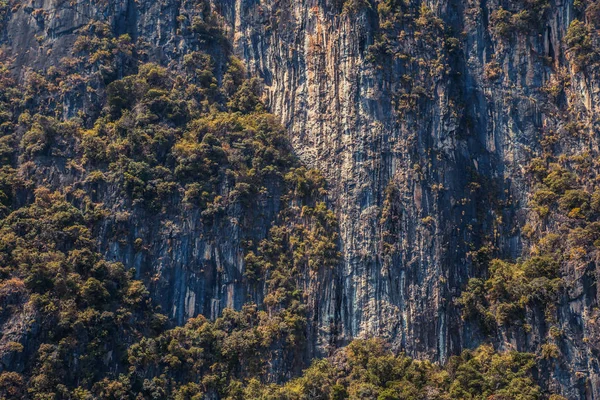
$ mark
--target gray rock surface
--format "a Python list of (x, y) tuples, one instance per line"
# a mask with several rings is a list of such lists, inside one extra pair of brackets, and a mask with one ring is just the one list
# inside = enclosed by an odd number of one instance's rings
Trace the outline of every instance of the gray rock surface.
[[(322, 170), (328, 180), (331, 204), (339, 218), (343, 261), (337, 269), (305, 283), (312, 314), (310, 355), (322, 355), (356, 337), (382, 336), (411, 356), (443, 362), (462, 349), (478, 345), (486, 338), (476, 324), (463, 321), (454, 301), (470, 277), (485, 275), (473, 261), (472, 252), (484, 246), (494, 247), (496, 257), (511, 259), (528, 255), (529, 245), (520, 232), (529, 223), (541, 231), (556, 229), (562, 221), (538, 221), (527, 206), (535, 184), (527, 177), (526, 164), (544, 151), (540, 142), (544, 132), (564, 128), (563, 110), (547, 103), (543, 88), (562, 76), (569, 113), (584, 122), (588, 136), (556, 145), (567, 155), (587, 151), (597, 157), (598, 144), (597, 115), (600, 98), (596, 71), (578, 71), (569, 60), (563, 38), (574, 15), (573, 1), (552, 0), (539, 29), (500, 39), (491, 26), (490, 13), (500, 6), (497, 0), (471, 1), (439, 0), (409, 2), (406, 21), (388, 30), (392, 52), (368, 58), (383, 29), (376, 2), (355, 12), (344, 11), (340, 0), (212, 0), (212, 8), (219, 14), (235, 53), (245, 61), (251, 73), (263, 78), (267, 105), (287, 128), (294, 150), (304, 164)], [(100, 233), (104, 253), (143, 274), (157, 274), (157, 281), (149, 287), (177, 323), (199, 313), (215, 318), (224, 307), (240, 307), (248, 298), (247, 288), (236, 283), (244, 269), (239, 242), (244, 236), (265, 237), (268, 227), (232, 209), (217, 227), (203, 227), (198, 215), (177, 209), (160, 221), (149, 215), (132, 215), (121, 245), (108, 234), (119, 227), (118, 217)], [(93, 19), (109, 21), (115, 34), (130, 34), (134, 41), (147, 43), (149, 60), (176, 64), (197, 43), (181, 32), (177, 18), (182, 8), (194, 8), (192, 1), (89, 1), (33, 0), (9, 13), (3, 29), (3, 56), (16, 58), (16, 71), (23, 80), (31, 70), (47, 69), (69, 55), (78, 31)], [(561, 361), (546, 361), (540, 375), (568, 398), (600, 399), (598, 286), (595, 281), (600, 269), (594, 256), (583, 265), (575, 261), (562, 267), (570, 288), (557, 307), (558, 323), (563, 332)], [(527, 317), (532, 330), (525, 334), (502, 328), (494, 340), (500, 349), (538, 350), (548, 334), (543, 314), (532, 310)], [(70, 116), (80, 109), (94, 110), (93, 97), (64, 100)], [(276, 203), (265, 198), (265, 222), (278, 212)], [(235, 220), (243, 217), (255, 224), (251, 231), (241, 232)], [(141, 237), (147, 246), (142, 255), (134, 251), (132, 242)], [(424, 19), (421, 4), (428, 6), (432, 14)], [(495, 67), (497, 76), (490, 78), (490, 68)]]

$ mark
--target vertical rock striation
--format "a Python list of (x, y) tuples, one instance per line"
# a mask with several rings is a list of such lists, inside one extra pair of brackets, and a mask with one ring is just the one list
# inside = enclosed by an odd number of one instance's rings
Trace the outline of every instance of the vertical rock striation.
[[(535, 187), (526, 166), (545, 152), (545, 133), (564, 130), (569, 118), (582, 122), (585, 135), (554, 145), (553, 154), (598, 154), (598, 67), (577, 68), (564, 38), (577, 12), (573, 1), (434, 0), (430, 1), (354, 0), (211, 0), (236, 53), (264, 83), (267, 104), (287, 128), (295, 152), (306, 166), (322, 170), (328, 181), (331, 205), (339, 218), (342, 261), (336, 269), (307, 278), (304, 288), (311, 315), (309, 356), (323, 355), (356, 337), (381, 336), (412, 356), (443, 362), (462, 349), (474, 347), (487, 338), (478, 323), (463, 320), (455, 301), (470, 278), (488, 274), (479, 259), (487, 248), (494, 257), (509, 259), (529, 256), (531, 242), (520, 233), (526, 224), (538, 231), (559, 230), (561, 220), (540, 221), (528, 206)], [(235, 222), (208, 228), (199, 225), (199, 216), (176, 210), (163, 220), (153, 221), (150, 215), (138, 215), (124, 246), (107, 238), (108, 226), (100, 234), (104, 253), (143, 274), (159, 274), (160, 281), (151, 287), (162, 305), (179, 324), (198, 312), (214, 318), (225, 306), (240, 308), (249, 293), (239, 282), (245, 267), (240, 247), (243, 234)], [(182, 10), (192, 7), (192, 1), (149, 1), (69, 2), (56, 0), (34, 1), (8, 12), (3, 29), (4, 57), (15, 59), (15, 71), (24, 80), (35, 70), (44, 70), (68, 57), (79, 31), (93, 20), (108, 20), (115, 36), (126, 34), (148, 50), (139, 58), (174, 65), (199, 45), (196, 38), (182, 33), (179, 19)], [(541, 377), (555, 384), (568, 398), (600, 398), (598, 302), (598, 262), (588, 259), (584, 266), (574, 261), (561, 267), (570, 287), (557, 304), (558, 325), (563, 332), (561, 362), (551, 363)], [(531, 311), (527, 316), (531, 330), (524, 334), (501, 328), (493, 340), (498, 347), (536, 352), (545, 341), (549, 329), (542, 314)], [(97, 115), (94, 93), (82, 91), (64, 97), (65, 116), (73, 117), (81, 110)], [(256, 224), (245, 235), (261, 240), (278, 211), (277, 202), (265, 199), (262, 217), (245, 216)], [(136, 256), (132, 246), (136, 237), (150, 243), (146, 256)], [(560, 80), (560, 98), (549, 102), (548, 88)], [(507, 20), (522, 23), (505, 27), (498, 9), (513, 13)], [(519, 11), (539, 12), (537, 16), (524, 18)], [(127, 61), (113, 74), (126, 75)], [(242, 214), (231, 210), (233, 220)]]
[[(412, 356), (446, 360), (449, 355), (485, 340), (478, 326), (462, 320), (453, 301), (470, 277), (486, 275), (476, 257), (478, 249), (492, 248), (496, 257), (511, 259), (529, 255), (528, 242), (523, 242), (520, 229), (532, 221), (529, 199), (536, 186), (527, 174), (528, 162), (544, 153), (544, 132), (562, 129), (569, 117), (582, 121), (590, 140), (575, 140), (553, 149), (554, 154), (574, 154), (585, 150), (597, 155), (597, 68), (579, 69), (574, 65), (564, 37), (577, 12), (573, 2), (426, 1), (405, 3), (389, 1), (237, 1), (215, 1), (215, 6), (226, 19), (235, 49), (265, 82), (270, 109), (281, 118), (290, 133), (294, 149), (305, 164), (323, 170), (332, 188), (332, 203), (340, 219), (343, 262), (338, 271), (341, 286), (321, 292), (317, 320), (326, 338), (319, 344), (343, 342), (355, 337), (383, 336)], [(599, 269), (593, 257), (589, 264), (575, 272), (575, 265), (563, 266), (570, 290), (560, 301), (557, 323), (569, 338), (562, 342), (563, 361), (548, 366), (547, 378), (555, 379), (568, 397), (599, 397), (596, 308), (597, 304), (596, 277)], [(528, 315), (534, 330), (523, 336), (502, 330), (496, 340), (500, 347), (536, 351), (544, 343), (549, 327), (541, 315)], [(562, 103), (549, 101), (546, 89), (561, 76), (567, 99)], [(523, 26), (502, 27), (497, 11), (503, 8), (513, 11), (512, 21), (529, 16)], [(536, 226), (544, 231), (559, 229), (559, 221)], [(396, 8), (396, 17), (386, 16), (386, 7)]]

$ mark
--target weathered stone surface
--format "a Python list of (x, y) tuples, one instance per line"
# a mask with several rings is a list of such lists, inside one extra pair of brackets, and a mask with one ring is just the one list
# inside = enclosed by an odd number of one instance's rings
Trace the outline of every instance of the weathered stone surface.
[[(340, 269), (342, 287), (335, 298), (333, 289), (321, 294), (320, 322), (326, 331), (332, 303), (339, 309), (337, 340), (373, 335), (384, 336), (413, 356), (446, 360), (448, 355), (483, 340), (476, 328), (460, 320), (452, 301), (469, 277), (480, 274), (472, 264), (468, 252), (487, 242), (499, 249), (498, 256), (512, 259), (527, 254), (518, 229), (528, 223), (528, 199), (533, 188), (524, 171), (530, 159), (541, 153), (540, 138), (544, 130), (560, 125), (540, 90), (560, 72), (567, 71), (571, 107), (580, 109), (578, 117), (591, 122), (598, 103), (595, 77), (577, 72), (568, 60), (564, 38), (574, 13), (572, 2), (552, 1), (539, 33), (518, 34), (507, 41), (494, 34), (490, 14), (500, 6), (496, 1), (476, 2), (441, 1), (425, 2), (460, 42), (460, 51), (445, 54), (445, 72), (426, 77), (434, 62), (445, 50), (441, 39), (431, 49), (421, 45), (410, 25), (390, 41), (404, 54), (423, 60), (420, 70), (401, 57), (383, 57), (379, 66), (368, 61), (368, 46), (373, 44), (380, 28), (374, 7), (355, 13), (343, 13), (338, 1), (245, 1), (218, 2), (217, 8), (227, 19), (235, 49), (265, 81), (270, 108), (288, 127), (295, 150), (305, 163), (323, 170), (332, 186), (333, 204), (340, 216), (344, 264)], [(584, 288), (595, 285), (595, 265), (569, 272), (572, 293), (562, 300), (559, 325), (567, 332), (562, 360), (542, 374), (555, 378), (567, 397), (599, 396), (597, 346), (590, 343), (596, 319), (588, 317), (597, 305), (597, 293)], [(394, 251), (389, 257), (382, 251), (383, 231), (381, 216), (387, 186), (396, 185), (400, 215), (395, 223)], [(547, 328), (543, 316), (530, 316), (533, 330), (528, 336), (498, 338), (501, 347), (534, 351), (544, 342)], [(415, 111), (398, 112), (398, 97), (407, 92), (402, 85), (405, 74), (426, 88)], [(494, 61), (500, 69), (498, 80), (489, 80), (484, 69)], [(568, 143), (564, 153), (576, 153), (582, 144)], [(482, 190), (472, 190), (472, 181), (482, 183)], [(597, 131), (593, 127), (590, 132), (596, 149)]]
[[(408, 21), (391, 30), (394, 54), (385, 54), (374, 61), (369, 59), (370, 46), (378, 40), (383, 24), (376, 11), (379, 0), (356, 12), (344, 12), (341, 0), (212, 0), (236, 52), (264, 82), (267, 104), (287, 128), (295, 151), (304, 164), (322, 170), (329, 181), (331, 204), (339, 217), (343, 263), (335, 270), (307, 279), (305, 289), (313, 316), (310, 329), (311, 355), (321, 355), (355, 337), (382, 336), (412, 356), (444, 362), (452, 354), (485, 340), (477, 325), (462, 321), (454, 301), (469, 278), (486, 274), (473, 263), (470, 252), (484, 246), (494, 247), (499, 258), (515, 258), (529, 254), (519, 230), (527, 223), (538, 224), (539, 229), (556, 229), (561, 221), (537, 222), (527, 207), (533, 187), (524, 170), (530, 159), (542, 153), (541, 133), (565, 125), (557, 115), (562, 110), (544, 105), (543, 87), (561, 74), (567, 77), (566, 102), (575, 116), (586, 123), (590, 141), (583, 139), (556, 145), (570, 155), (585, 150), (598, 155), (598, 133), (595, 118), (600, 100), (597, 73), (579, 71), (569, 62), (563, 38), (574, 15), (573, 1), (552, 0), (540, 28), (502, 40), (491, 27), (490, 13), (499, 7), (499, 1), (426, 1), (435, 22), (417, 21), (421, 2), (410, 3)], [(118, 217), (100, 233), (104, 253), (145, 275), (155, 273), (160, 277), (151, 288), (161, 303), (179, 323), (198, 312), (214, 318), (225, 306), (240, 307), (247, 298), (246, 289), (236, 283), (244, 268), (240, 250), (239, 211), (231, 210), (223, 224), (207, 230), (196, 215), (175, 209), (166, 219), (159, 221), (148, 215), (132, 215), (125, 246), (111, 240), (107, 232), (118, 226)], [(198, 43), (179, 32), (177, 18), (181, 7), (192, 7), (188, 1), (111, 1), (107, 2), (36, 0), (9, 13), (3, 32), (4, 56), (16, 58), (16, 71), (24, 80), (30, 69), (45, 69), (68, 56), (78, 31), (92, 19), (109, 20), (116, 35), (129, 33), (135, 41), (147, 42), (149, 60), (175, 64)], [(558, 307), (559, 325), (565, 334), (561, 346), (563, 358), (539, 373), (568, 398), (600, 398), (598, 295), (596, 277), (600, 268), (596, 262), (582, 267), (576, 264), (563, 266), (570, 288)], [(544, 342), (548, 331), (543, 316), (527, 315), (533, 330), (524, 336), (505, 329), (495, 340), (498, 347), (534, 351)], [(82, 109), (94, 110), (92, 97), (65, 102), (65, 108)], [(149, 244), (143, 256), (135, 255), (131, 244), (137, 237)], [(265, 200), (265, 222), (278, 212), (276, 203)], [(263, 238), (268, 227), (257, 223), (252, 234)], [(497, 77), (491, 80), (486, 68), (497, 64)]]

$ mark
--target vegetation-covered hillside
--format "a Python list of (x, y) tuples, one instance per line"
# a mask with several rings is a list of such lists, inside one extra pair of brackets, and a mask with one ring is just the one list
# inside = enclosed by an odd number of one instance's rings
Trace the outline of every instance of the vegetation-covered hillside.
[[(553, 72), (542, 88), (519, 99), (543, 96), (542, 112), (555, 118), (545, 124), (516, 180), (526, 199), (522, 220), (503, 225), (502, 217), (516, 214), (509, 191), (496, 187), (511, 180), (479, 164), (444, 182), (466, 190), (452, 192), (441, 183), (448, 142), (461, 141), (453, 169), (475, 147), (491, 165), (496, 161), (475, 139), (483, 122), (467, 115), (468, 105), (453, 102), (464, 94), (459, 84), (477, 82), (462, 69), (463, 46), (456, 19), (438, 17), (439, 11), (419, 1), (334, 0), (319, 5), (342, 24), (371, 23), (374, 32), (357, 31), (363, 70), (389, 77), (390, 107), (377, 108), (369, 96), (354, 99), (357, 107), (392, 115), (395, 136), (412, 129), (401, 149), (419, 162), (398, 166), (393, 178), (368, 158), (389, 157), (392, 151), (347, 151), (341, 170), (357, 160), (369, 165), (369, 179), (384, 182), (385, 192), (372, 192), (364, 175), (333, 194), (324, 174), (300, 161), (290, 142), (289, 130), (265, 106), (277, 76), (254, 77), (230, 42), (242, 38), (225, 21), (240, 11), (226, 2), (201, 0), (49, 2), (0, 0), (2, 50), (0, 63), (0, 399), (329, 399), (415, 400), (420, 399), (565, 400), (552, 377), (571, 373), (577, 391), (596, 393), (588, 378), (598, 365), (591, 362), (588, 371), (569, 371), (566, 342), (585, 342), (593, 359), (600, 340), (590, 327), (581, 335), (565, 331), (565, 310), (573, 299), (587, 299), (579, 312), (592, 327), (600, 320), (592, 277), (600, 244), (600, 200), (595, 123), (574, 100), (567, 69)], [(486, 40), (505, 46), (543, 33), (553, 1), (493, 1)], [(577, 1), (563, 41), (572, 73), (594, 77), (599, 63), (599, 5), (591, 1)], [(466, 233), (452, 225), (455, 258), (424, 257), (422, 247), (442, 238), (439, 215), (466, 226)], [(355, 236), (344, 234), (336, 207), (357, 187), (365, 188)], [(256, 14), (266, 38), (291, 25), (291, 5), (282, 0), (271, 18), (266, 4)], [(343, 316), (359, 314), (354, 308), (373, 311), (380, 335), (367, 333), (352, 338)], [(484, 65), (486, 92), (509, 79), (504, 67), (492, 56)], [(451, 127), (453, 137), (439, 137), (439, 146), (417, 131), (424, 115), (432, 115), (431, 126)], [(428, 326), (406, 302), (423, 303), (435, 300), (441, 309)], [(442, 328), (453, 311), (463, 329), (444, 342)], [(299, 96), (283, 101), (298, 120), (308, 99)], [(281, 75), (274, 65), (286, 56), (298, 63), (293, 45), (264, 63)], [(404, 351), (428, 347), (433, 337), (430, 361), (412, 359)], [(519, 258), (509, 259), (500, 247), (520, 236)], [(436, 275), (420, 276), (441, 261), (462, 260)], [(13, 31), (21, 19), (36, 26), (41, 35)], [(372, 320), (350, 320), (351, 329), (370, 333)], [(450, 2), (455, 13), (479, 19), (473, 8)], [(355, 286), (370, 294), (366, 305), (352, 297)], [(440, 98), (445, 115), (437, 115), (429, 102)], [(318, 55), (322, 46), (310, 37), (311, 51)], [(301, 28), (323, 34), (317, 22)], [(61, 24), (71, 16), (78, 23), (67, 29)], [(399, 306), (377, 308), (393, 297)], [(382, 125), (373, 123), (368, 130), (375, 137)], [(585, 280), (587, 287), (577, 291), (575, 280)], [(461, 350), (446, 343), (475, 344)], [(305, 152), (303, 159), (318, 159), (322, 155)], [(331, 69), (324, 56), (317, 68)], [(390, 332), (382, 321), (395, 320)], [(418, 227), (406, 222), (416, 215)], [(498, 238), (510, 230), (509, 240)]]

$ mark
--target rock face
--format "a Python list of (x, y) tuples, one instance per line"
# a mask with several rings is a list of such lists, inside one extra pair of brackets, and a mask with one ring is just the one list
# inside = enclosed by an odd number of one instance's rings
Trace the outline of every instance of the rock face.
[[(356, 337), (381, 336), (411, 356), (445, 362), (450, 356), (487, 340), (478, 323), (463, 320), (455, 301), (470, 278), (487, 275), (475, 254), (485, 246), (496, 258), (511, 259), (529, 256), (533, 238), (522, 234), (524, 226), (537, 233), (556, 231), (565, 223), (559, 218), (540, 219), (528, 206), (537, 182), (528, 175), (528, 165), (535, 157), (585, 154), (591, 159), (598, 156), (598, 68), (594, 65), (578, 67), (564, 37), (575, 16), (591, 18), (571, 1), (470, 1), (213, 0), (210, 5), (218, 14), (237, 55), (245, 61), (251, 73), (263, 79), (268, 109), (282, 119), (297, 155), (305, 165), (322, 170), (328, 181), (331, 206), (339, 217), (342, 263), (318, 284), (309, 279), (305, 289), (312, 315), (309, 356), (322, 355)], [(235, 282), (244, 274), (237, 224), (215, 227), (208, 241), (196, 215), (175, 211), (167, 218), (155, 222), (150, 215), (138, 216), (125, 245), (119, 245), (100, 232), (103, 252), (142, 273), (156, 272), (161, 283), (150, 287), (178, 324), (199, 313), (215, 318), (225, 307), (241, 307), (247, 297), (246, 289)], [(5, 13), (3, 57), (15, 59), (15, 72), (24, 81), (33, 70), (45, 70), (69, 55), (79, 31), (92, 20), (108, 20), (115, 36), (126, 34), (147, 47), (146, 59), (166, 64), (177, 63), (198, 44), (181, 32), (180, 10), (194, 7), (193, 1), (32, 1)], [(560, 360), (545, 362), (548, 369), (539, 375), (569, 398), (600, 399), (598, 300), (597, 276), (600, 272), (595, 250), (586, 257), (563, 264), (561, 271), (569, 286), (557, 305), (555, 325), (562, 331)], [(492, 339), (499, 348), (535, 351), (547, 341), (549, 328), (542, 311), (528, 311), (526, 334), (501, 327)], [(65, 116), (76, 116), (78, 109), (97, 114), (93, 94), (64, 97)], [(573, 120), (581, 125), (578, 136), (562, 137), (548, 149), (546, 138), (553, 132), (564, 132)], [(151, 243), (145, 257), (135, 256), (132, 243), (139, 237)], [(267, 222), (279, 211), (275, 203), (264, 203)], [(256, 238), (264, 237), (269, 227), (258, 222), (254, 227)], [(597, 178), (593, 167), (584, 171), (583, 180)], [(509, 12), (506, 24), (498, 10)]]
[[(344, 263), (340, 268), (342, 286), (337, 297), (322, 298), (319, 314), (323, 327), (334, 317), (337, 339), (376, 335), (386, 337), (411, 355), (445, 361), (449, 355), (482, 340), (477, 328), (461, 321), (452, 300), (470, 277), (481, 274), (470, 253), (484, 244), (493, 246), (501, 258), (516, 258), (528, 254), (519, 230), (529, 222), (528, 199), (534, 185), (526, 175), (528, 161), (543, 153), (543, 131), (560, 130), (568, 118), (555, 115), (570, 112), (548, 104), (544, 89), (562, 75), (569, 107), (584, 124), (592, 139), (585, 144), (571, 140), (556, 153), (575, 154), (585, 148), (595, 154), (598, 142), (594, 122), (598, 99), (594, 72), (577, 71), (570, 61), (564, 38), (576, 12), (572, 2), (549, 2), (539, 21), (524, 29), (501, 34), (493, 19), (494, 10), (523, 6), (535, 14), (535, 2), (453, 1), (412, 2), (402, 7), (402, 22), (386, 20), (381, 6), (395, 2), (377, 2), (352, 9), (334, 1), (269, 1), (255, 2), (218, 2), (217, 8), (227, 18), (236, 50), (265, 81), (270, 108), (288, 127), (294, 147), (303, 162), (324, 171), (332, 188), (334, 209), (339, 213)], [(563, 342), (565, 356), (550, 375), (567, 388), (567, 397), (598, 398), (598, 346), (589, 344), (597, 329), (596, 315), (597, 291), (584, 289), (595, 285), (598, 267), (593, 260), (576, 272), (567, 267), (572, 292), (561, 301), (558, 324), (570, 339)], [(532, 351), (543, 342), (548, 328), (538, 317), (530, 334), (518, 336), (504, 333), (497, 339), (506, 346)], [(384, 34), (389, 49), (371, 59)], [(551, 220), (541, 230), (551, 230), (559, 224)], [(583, 372), (589, 380), (574, 377)]]

